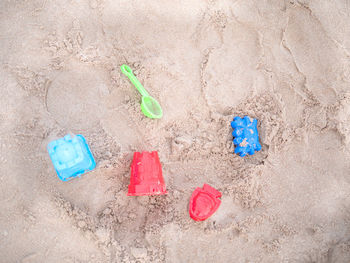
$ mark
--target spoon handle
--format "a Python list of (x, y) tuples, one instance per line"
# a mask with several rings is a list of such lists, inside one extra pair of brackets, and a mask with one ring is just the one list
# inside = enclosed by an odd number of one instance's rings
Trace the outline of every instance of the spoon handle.
[(133, 73), (133, 72), (130, 67), (124, 64), (121, 66), (121, 70), (123, 74), (127, 76), (134, 86), (135, 86), (142, 96), (149, 96), (148, 92), (147, 92), (143, 86), (136, 77)]

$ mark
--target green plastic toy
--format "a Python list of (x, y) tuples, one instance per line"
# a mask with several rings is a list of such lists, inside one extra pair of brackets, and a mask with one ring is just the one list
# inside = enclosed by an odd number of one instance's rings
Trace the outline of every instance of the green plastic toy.
[(135, 86), (142, 96), (141, 105), (141, 109), (145, 116), (149, 117), (150, 118), (160, 118), (164, 115), (163, 114), (161, 107), (157, 100), (150, 96), (148, 93), (133, 73), (130, 67), (124, 64), (121, 68), (122, 73), (126, 75), (132, 83)]

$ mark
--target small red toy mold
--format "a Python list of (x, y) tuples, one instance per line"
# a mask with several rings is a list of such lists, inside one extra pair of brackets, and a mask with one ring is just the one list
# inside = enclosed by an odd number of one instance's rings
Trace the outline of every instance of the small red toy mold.
[(156, 151), (151, 152), (135, 152), (133, 158), (131, 166), (131, 172), (130, 183), (128, 189), (128, 196), (133, 196), (156, 195), (162, 195), (167, 193), (165, 183), (162, 174), (162, 169), (158, 154)]
[(205, 183), (202, 188), (198, 187), (192, 194), (189, 205), (189, 213), (191, 218), (196, 221), (203, 221), (213, 215), (219, 207), (221, 203), (220, 197), (222, 196), (221, 192), (212, 187)]

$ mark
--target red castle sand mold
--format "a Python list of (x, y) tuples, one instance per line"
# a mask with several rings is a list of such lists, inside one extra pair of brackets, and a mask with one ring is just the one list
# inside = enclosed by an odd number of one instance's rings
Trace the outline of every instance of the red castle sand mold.
[(165, 183), (162, 174), (162, 169), (158, 155), (159, 154), (155, 151), (151, 152), (135, 152), (133, 158), (131, 166), (131, 172), (130, 183), (128, 189), (128, 196), (158, 195), (162, 195), (167, 193)]
[(211, 216), (220, 206), (221, 202), (220, 198), (222, 194), (217, 190), (205, 183), (202, 188), (196, 188), (191, 197), (189, 207), (189, 211), (191, 218), (197, 221), (201, 221), (205, 220)]

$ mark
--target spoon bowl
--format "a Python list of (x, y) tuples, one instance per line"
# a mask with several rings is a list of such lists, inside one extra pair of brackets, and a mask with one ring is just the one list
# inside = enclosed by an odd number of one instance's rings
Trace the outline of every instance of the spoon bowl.
[(162, 109), (160, 105), (157, 100), (150, 96), (143, 96), (141, 102), (141, 109), (145, 116), (149, 117), (150, 118), (161, 118), (163, 114), (162, 111)]

